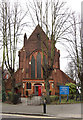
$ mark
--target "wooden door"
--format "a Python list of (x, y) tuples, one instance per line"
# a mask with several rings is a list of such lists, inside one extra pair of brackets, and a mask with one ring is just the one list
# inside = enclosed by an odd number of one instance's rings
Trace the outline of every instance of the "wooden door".
[(38, 96), (41, 96), (41, 86), (38, 86)]

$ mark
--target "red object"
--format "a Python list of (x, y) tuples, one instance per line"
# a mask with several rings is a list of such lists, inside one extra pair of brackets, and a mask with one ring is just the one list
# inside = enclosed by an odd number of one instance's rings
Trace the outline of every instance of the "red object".
[(38, 96), (41, 96), (41, 86), (38, 86)]

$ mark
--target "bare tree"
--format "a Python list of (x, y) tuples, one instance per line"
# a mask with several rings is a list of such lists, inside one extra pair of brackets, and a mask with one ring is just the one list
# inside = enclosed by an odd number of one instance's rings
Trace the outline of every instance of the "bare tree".
[(11, 77), (12, 87), (12, 103), (14, 100), (15, 84), (15, 65), (17, 46), (19, 38), (19, 35), (20, 37), (22, 31), (25, 24), (24, 22), (23, 24), (23, 20), (27, 13), (27, 12), (24, 14), (22, 14), (22, 12), (20, 8), (20, 4), (19, 6), (18, 2), (14, 3), (15, 4), (11, 6), (9, 1), (5, 1), (4, 3), (2, 0), (1, 15), (1, 30), (3, 42), (3, 55), (2, 70), (2, 79), (3, 77), (3, 73), (5, 66), (9, 72)]
[(80, 72), (79, 76), (81, 83), (81, 87), (82, 99), (83, 102), (83, 1), (81, 4), (81, 33), (80, 31), (81, 35), (80, 33), (81, 41), (81, 74)]
[[(78, 17), (77, 19), (76, 15), (77, 16), (74, 12), (71, 16), (70, 23), (71, 26), (70, 27), (68, 30), (69, 34), (66, 38), (64, 38), (68, 44), (65, 46), (67, 47), (65, 47), (69, 54), (69, 59), (71, 59), (71, 63), (72, 65), (71, 70), (73, 70), (73, 74), (74, 78), (76, 80), (76, 84), (78, 81), (80, 83), (81, 81), (81, 90), (83, 90), (83, 73), (82, 69), (83, 65), (82, 66), (83, 62), (82, 64), (83, 60), (83, 54), (82, 39), (81, 24), (80, 18)], [(82, 92), (83, 94), (83, 91), (81, 91)]]
[(73, 80), (75, 80), (76, 79), (75, 74), (75, 69), (73, 63), (73, 61), (71, 61), (70, 63), (69, 61), (67, 68), (66, 66), (65, 73)]
[[(47, 1), (49, 0), (42, 1), (44, 0), (38, 1), (39, 0), (35, 1), (33, 0), (33, 6), (30, 2), (30, 7), (28, 4), (27, 7), (28, 9), (32, 19), (33, 23), (37, 24), (41, 24), (40, 25), (45, 32), (47, 36), (47, 40), (45, 41), (42, 40), (42, 35), (41, 38), (42, 42), (41, 45), (43, 56), (43, 62), (42, 67), (44, 75), (44, 79), (46, 84), (47, 100), (49, 104), (50, 101), (49, 96), (49, 78), (52, 73), (53, 70), (57, 68), (55, 68), (53, 67), (55, 54), (55, 44), (62, 39), (62, 37), (66, 35), (67, 33), (68, 28), (70, 27), (69, 20), (70, 16), (70, 12), (68, 8), (65, 8), (66, 3), (62, 2), (61, 2), (58, 0), (51, 0)], [(32, 15), (30, 11), (32, 9), (34, 11), (36, 19), (36, 23), (32, 17)], [(47, 59), (45, 63), (44, 59), (45, 61), (44, 55), (46, 52)], [(49, 45), (49, 37), (51, 41)]]

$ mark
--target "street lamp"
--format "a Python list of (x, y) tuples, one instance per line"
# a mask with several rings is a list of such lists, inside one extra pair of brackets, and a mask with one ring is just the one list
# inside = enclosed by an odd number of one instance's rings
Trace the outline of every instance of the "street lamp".
[(31, 61), (29, 61), (29, 65), (31, 65)]

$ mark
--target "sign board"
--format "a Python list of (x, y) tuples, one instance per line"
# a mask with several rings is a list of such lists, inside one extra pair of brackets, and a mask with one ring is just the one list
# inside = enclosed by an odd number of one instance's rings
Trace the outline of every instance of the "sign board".
[(69, 86), (60, 86), (59, 88), (59, 92), (60, 96), (61, 94), (65, 95), (69, 95)]

